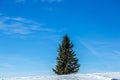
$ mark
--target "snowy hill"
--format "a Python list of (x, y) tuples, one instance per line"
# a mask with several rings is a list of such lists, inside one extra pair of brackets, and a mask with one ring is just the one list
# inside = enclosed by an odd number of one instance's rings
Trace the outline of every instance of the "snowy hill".
[(1, 78), (0, 80), (112, 80), (113, 78), (117, 80), (120, 80), (120, 73), (119, 72), (117, 73), (99, 73), (85, 74), (81, 74), (71, 75), (57, 76), (35, 76), (25, 77), (21, 77), (7, 78)]

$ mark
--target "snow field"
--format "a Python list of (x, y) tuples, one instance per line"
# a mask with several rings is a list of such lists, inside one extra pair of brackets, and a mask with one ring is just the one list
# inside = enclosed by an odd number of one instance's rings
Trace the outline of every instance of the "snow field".
[(114, 78), (120, 80), (120, 72), (116, 73), (99, 73), (85, 74), (78, 74), (70, 75), (56, 76), (35, 76), (25, 77), (21, 77), (7, 78), (0, 78), (0, 80), (110, 80)]

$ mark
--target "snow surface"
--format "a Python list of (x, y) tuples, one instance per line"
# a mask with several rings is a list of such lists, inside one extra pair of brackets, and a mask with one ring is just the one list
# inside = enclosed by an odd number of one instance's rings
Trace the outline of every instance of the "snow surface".
[(116, 72), (118, 73), (99, 73), (85, 74), (77, 74), (71, 75), (57, 76), (36, 76), (22, 77), (6, 78), (0, 78), (0, 80), (110, 80), (114, 78), (115, 79), (120, 80), (120, 72)]

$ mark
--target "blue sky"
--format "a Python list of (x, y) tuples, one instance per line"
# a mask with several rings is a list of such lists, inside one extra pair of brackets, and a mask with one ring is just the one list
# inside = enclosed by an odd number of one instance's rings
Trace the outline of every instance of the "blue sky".
[(74, 49), (81, 65), (79, 73), (83, 73), (104, 72), (115, 72), (120, 71), (120, 62), (119, 64), (120, 58), (120, 4), (119, 6), (120, 2), (119, 0), (0, 0), (0, 56), (0, 77), (20, 76), (43, 75), (54, 75), (53, 71), (52, 73), (52, 68), (54, 68), (56, 63), (57, 49), (62, 39), (65, 34), (68, 34), (70, 38), (74, 45)]

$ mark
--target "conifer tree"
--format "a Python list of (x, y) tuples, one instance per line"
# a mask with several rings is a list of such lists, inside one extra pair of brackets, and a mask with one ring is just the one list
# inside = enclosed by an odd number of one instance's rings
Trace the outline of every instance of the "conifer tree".
[(73, 50), (73, 45), (70, 40), (68, 36), (66, 34), (63, 38), (62, 42), (59, 46), (58, 51), (58, 57), (55, 59), (57, 59), (57, 63), (55, 69), (52, 70), (56, 73), (56, 74), (61, 75), (69, 74), (78, 72), (80, 65), (79, 63), (78, 65), (78, 58), (77, 60), (76, 55), (74, 51)]

